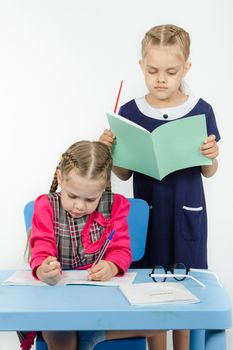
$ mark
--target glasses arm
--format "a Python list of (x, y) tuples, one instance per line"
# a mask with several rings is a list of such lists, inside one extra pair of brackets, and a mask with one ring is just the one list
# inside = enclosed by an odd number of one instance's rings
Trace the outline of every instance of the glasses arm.
[(204, 287), (206, 287), (205, 284), (204, 284), (197, 279), (190, 275), (182, 274), (154, 274), (153, 273), (149, 274), (150, 277), (154, 277), (171, 278), (175, 277), (179, 278), (181, 277), (184, 278), (189, 278), (193, 280), (201, 286)]
[(218, 275), (213, 271), (204, 269), (198, 269), (192, 268), (189, 270), (195, 272), (206, 273), (213, 274), (215, 277), (217, 281), (217, 282), (222, 289), (223, 287), (223, 286), (219, 279)]

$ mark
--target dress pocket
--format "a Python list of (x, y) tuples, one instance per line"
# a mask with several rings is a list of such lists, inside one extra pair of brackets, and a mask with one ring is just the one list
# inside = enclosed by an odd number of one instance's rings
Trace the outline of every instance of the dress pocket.
[(193, 207), (183, 206), (182, 209), (183, 211), (181, 223), (181, 228), (183, 236), (185, 240), (193, 241), (197, 240), (202, 236), (203, 232), (203, 208), (202, 206), (198, 207)]

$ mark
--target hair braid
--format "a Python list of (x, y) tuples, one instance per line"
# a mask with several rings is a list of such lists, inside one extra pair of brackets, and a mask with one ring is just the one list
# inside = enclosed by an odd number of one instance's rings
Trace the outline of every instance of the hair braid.
[(110, 150), (109, 149), (110, 157), (106, 163), (106, 171), (107, 177), (105, 190), (108, 192), (111, 192), (112, 190), (111, 181), (111, 177), (112, 163), (112, 159)]
[(50, 187), (49, 193), (52, 193), (56, 192), (58, 186), (57, 175), (57, 170), (59, 169), (59, 165), (58, 167), (57, 165), (56, 170), (53, 177), (52, 183)]
[(67, 151), (62, 154), (61, 160), (56, 169), (50, 189), (50, 193), (54, 193), (57, 189), (58, 185), (57, 176), (57, 171), (59, 170), (63, 176), (68, 175), (71, 170), (76, 169), (79, 176), (86, 177), (92, 179), (99, 180), (103, 182), (106, 190), (111, 192), (111, 181), (112, 159), (111, 153), (108, 147), (102, 143), (95, 141), (79, 141), (70, 146)]
[(62, 154), (62, 160), (61, 158), (60, 166), (64, 165), (62, 166), (66, 167), (77, 168), (80, 166), (78, 166), (78, 162), (77, 158), (73, 155), (72, 154), (71, 152), (67, 151), (66, 152)]

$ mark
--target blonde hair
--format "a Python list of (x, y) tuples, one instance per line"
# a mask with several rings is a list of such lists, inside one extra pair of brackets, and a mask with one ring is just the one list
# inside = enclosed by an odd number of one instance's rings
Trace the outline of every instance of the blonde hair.
[(67, 176), (72, 169), (76, 169), (78, 175), (91, 179), (98, 180), (102, 180), (105, 184), (105, 190), (111, 191), (111, 181), (112, 159), (111, 153), (109, 148), (104, 144), (100, 142), (96, 141), (79, 141), (70, 146), (61, 156), (61, 160), (58, 165), (56, 169), (52, 183), (50, 189), (50, 193), (54, 193), (58, 187), (57, 176), (57, 172), (58, 168), (61, 172), (61, 176)]
[(189, 58), (190, 50), (190, 37), (188, 33), (184, 29), (174, 25), (169, 24), (163, 25), (156, 26), (150, 29), (145, 35), (142, 41), (141, 49), (142, 57), (144, 57), (146, 53), (149, 46), (169, 46), (178, 45), (180, 48), (184, 58), (186, 62)]
[[(84, 177), (88, 177), (90, 179), (98, 179), (102, 180), (105, 184), (105, 191), (111, 191), (111, 181), (112, 159), (111, 152), (109, 148), (104, 144), (96, 141), (79, 141), (70, 146), (65, 153), (62, 154), (61, 159), (56, 169), (52, 183), (50, 189), (50, 193), (54, 193), (58, 187), (57, 176), (57, 171), (59, 168), (63, 176), (70, 174), (68, 173), (73, 169), (77, 169), (77, 174)], [(27, 240), (24, 255), (25, 260), (29, 262), (31, 255), (31, 251), (29, 242), (31, 234), (31, 227), (28, 232)]]

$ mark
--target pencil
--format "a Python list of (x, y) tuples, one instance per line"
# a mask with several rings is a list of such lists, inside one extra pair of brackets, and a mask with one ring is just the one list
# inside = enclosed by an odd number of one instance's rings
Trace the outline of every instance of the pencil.
[(117, 109), (120, 96), (123, 82), (123, 81), (122, 79), (120, 86), (117, 97), (114, 109), (114, 113), (116, 113)]
[(102, 247), (101, 249), (98, 257), (93, 264), (92, 267), (96, 265), (102, 258), (108, 246), (111, 242), (113, 236), (115, 232), (115, 230), (112, 230)]

